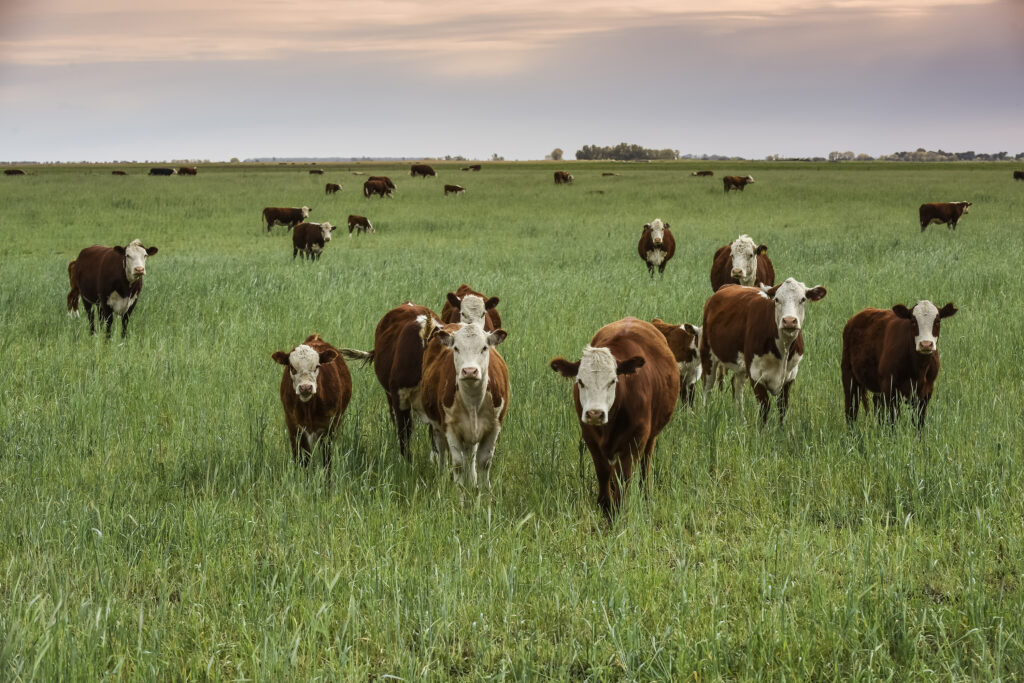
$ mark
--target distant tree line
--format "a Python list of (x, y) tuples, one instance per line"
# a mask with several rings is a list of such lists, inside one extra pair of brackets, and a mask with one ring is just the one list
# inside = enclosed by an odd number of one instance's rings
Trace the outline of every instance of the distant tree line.
[[(903, 151), (888, 155), (882, 155), (876, 160), (885, 161), (937, 162), (950, 161), (999, 161), (1024, 160), (1024, 152), (1011, 157), (1007, 152), (989, 153), (977, 153), (973, 151), (959, 152), (947, 152), (941, 149), (932, 151), (919, 148), (914, 151)], [(834, 151), (828, 154), (828, 161), (874, 161), (874, 157), (864, 154), (855, 154), (851, 151), (842, 152)]]
[(575, 155), (577, 160), (607, 160), (630, 161), (657, 160), (677, 160), (680, 156), (679, 150), (667, 149), (658, 150), (648, 149), (638, 145), (622, 142), (617, 145), (611, 146), (584, 145), (582, 149), (576, 151)]

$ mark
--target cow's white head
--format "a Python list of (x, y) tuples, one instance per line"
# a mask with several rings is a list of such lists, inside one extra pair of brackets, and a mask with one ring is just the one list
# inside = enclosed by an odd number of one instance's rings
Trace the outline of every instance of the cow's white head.
[(965, 201), (954, 202), (962, 207), (962, 213), (965, 214), (969, 213), (969, 208), (973, 203)]
[(311, 209), (307, 206), (303, 206), (301, 208), (303, 220), (309, 216)]
[(940, 319), (952, 317), (958, 310), (952, 302), (946, 304), (942, 309), (938, 309), (932, 302), (925, 300), (918, 302), (910, 309), (901, 304), (894, 305), (892, 310), (899, 317), (910, 321), (914, 335), (914, 349), (918, 354), (929, 355), (937, 351), (937, 343), (940, 330)]
[(147, 248), (143, 246), (140, 240), (136, 239), (125, 247), (115, 246), (113, 250), (123, 256), (125, 272), (126, 277), (131, 284), (145, 275), (146, 269), (146, 261), (149, 256), (158, 252), (158, 247), (151, 247)]
[(449, 292), (446, 297), (449, 304), (460, 311), (460, 322), (466, 324), (474, 324), (485, 325), (486, 312), (496, 307), (501, 302), (497, 296), (485, 300), (480, 296), (473, 294), (466, 294), (460, 299), (454, 292)]
[(300, 401), (307, 402), (317, 393), (317, 381), (320, 367), (335, 360), (339, 354), (332, 347), (320, 352), (305, 344), (300, 344), (289, 353), (282, 351), (276, 351), (271, 355), (274, 361), (289, 368), (293, 388)]
[(321, 230), (322, 237), (325, 243), (331, 241), (331, 233), (336, 227), (328, 222), (324, 222), (318, 224)]
[(671, 225), (662, 222), (660, 218), (656, 218), (650, 223), (644, 226), (645, 231), (649, 230), (650, 232), (653, 245), (658, 246), (662, 245), (664, 239), (665, 229), (669, 228)]
[(756, 279), (758, 255), (767, 253), (767, 246), (762, 244), (756, 246), (752, 238), (745, 234), (740, 236), (730, 244), (731, 262), (730, 275), (742, 285), (747, 286), (753, 286)]
[(574, 363), (560, 357), (553, 359), (550, 365), (553, 370), (568, 378), (575, 378), (581, 408), (580, 421), (588, 425), (599, 426), (607, 424), (610, 411), (614, 403), (619, 375), (631, 374), (644, 365), (645, 359), (641, 356), (635, 356), (620, 362), (615, 360), (610, 350), (604, 347), (593, 347), (588, 345), (584, 348), (581, 360)]
[(821, 286), (810, 288), (792, 278), (788, 278), (784, 283), (762, 291), (760, 295), (773, 300), (775, 320), (779, 336), (784, 339), (792, 340), (801, 331), (805, 313), (806, 300), (817, 301), (825, 297), (827, 290)]
[(442, 345), (452, 349), (456, 378), (460, 384), (476, 385), (480, 382), (486, 383), (488, 376), (490, 353), (490, 348), (496, 346), (506, 339), (507, 334), (502, 328), (489, 333), (479, 324), (464, 324), (453, 333), (445, 329), (436, 330), (435, 336)]
[(747, 175), (745, 179), (749, 185), (749, 183), (751, 183), (755, 182), (752, 176), (751, 175)]

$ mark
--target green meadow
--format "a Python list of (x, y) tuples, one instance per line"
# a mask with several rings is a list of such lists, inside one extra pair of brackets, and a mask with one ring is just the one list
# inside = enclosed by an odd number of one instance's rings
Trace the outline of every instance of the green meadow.
[[(410, 179), (407, 164), (328, 164), (320, 177), (303, 165), (208, 165), (195, 177), (147, 177), (139, 165), (117, 178), (104, 166), (27, 167), (31, 175), (0, 180), (0, 680), (659, 680), (1019, 680), (1024, 669), (1024, 344), (1024, 267), (1024, 187), (1005, 164), (609, 163), (486, 164), (479, 174), (437, 163), (438, 178)], [(827, 297), (806, 307), (804, 356), (785, 423), (760, 426), (749, 386), (740, 412), (728, 391), (716, 392), (690, 410), (680, 407), (659, 440), (647, 488), (632, 488), (614, 525), (600, 514), (590, 455), (580, 452), (570, 384), (547, 367), (554, 355), (577, 359), (597, 328), (628, 315), (699, 324), (714, 250), (743, 233), (768, 246), (778, 276), (828, 288)], [(270, 357), (317, 332), (336, 346), (370, 349), (377, 320), (409, 298), (440, 312), (445, 294), (463, 282), (500, 299), (512, 393), (487, 492), (464, 491), (428, 459), (429, 437), (421, 425), (414, 432), (411, 464), (400, 458), (382, 390), (370, 368), (351, 367), (355, 391), (334, 445), (332, 477), (292, 464), (278, 392), (282, 369)], [(843, 416), (839, 368), (842, 326), (860, 308), (953, 301), (960, 311), (941, 326), (941, 371), (923, 433), (906, 412), (892, 429), (865, 417), (849, 429)], [(135, 240), (156, 247), (126, 340), (89, 335), (87, 321), (66, 316), (67, 265), (83, 247)], [(260, 228), (263, 206), (311, 206), (310, 219), (340, 226), (316, 264), (292, 259), (290, 232)], [(635, 249), (643, 225), (658, 216), (671, 225), (678, 248), (663, 277), (650, 278)], [(974, 201), (955, 232), (936, 224), (921, 233), (916, 208), (925, 201)], [(393, 200), (365, 199), (357, 172), (390, 175), (398, 186)], [(344, 224), (349, 213), (369, 216), (378, 233), (349, 238)], [(721, 175), (751, 173), (757, 181), (744, 192), (723, 193)], [(574, 173), (573, 186), (553, 185), (558, 168)], [(445, 182), (467, 187), (463, 196), (443, 197)], [(323, 195), (326, 181), (344, 185), (336, 196)], [(689, 176), (702, 167), (715, 170), (713, 179)]]

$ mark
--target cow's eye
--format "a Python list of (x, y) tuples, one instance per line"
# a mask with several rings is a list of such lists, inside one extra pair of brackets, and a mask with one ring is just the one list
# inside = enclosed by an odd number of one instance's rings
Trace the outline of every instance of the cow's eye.
[(585, 387), (584, 383), (581, 380), (577, 380), (577, 383), (580, 388), (585, 388)]
[(612, 380), (608, 385), (608, 388), (611, 388), (615, 386), (617, 382), (616, 380)]
[(460, 351), (458, 346), (454, 346), (453, 349), (454, 352), (459, 353)]
[(486, 353), (487, 349), (487, 347), (486, 346), (481, 349), (481, 354)]
[(799, 303), (802, 304), (804, 304), (806, 301), (806, 297), (802, 297), (804, 298), (801, 298)]

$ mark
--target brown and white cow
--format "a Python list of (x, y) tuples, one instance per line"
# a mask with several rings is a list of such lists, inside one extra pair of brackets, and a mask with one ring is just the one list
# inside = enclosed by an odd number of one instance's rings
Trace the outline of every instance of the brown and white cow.
[(267, 207), (263, 209), (262, 216), (268, 233), (274, 225), (283, 225), (290, 229), (302, 222), (310, 215), (310, 209), (307, 205), (299, 208), (281, 207)]
[(664, 337), (676, 361), (680, 377), (680, 398), (683, 404), (692, 406), (694, 398), (696, 386), (702, 375), (702, 367), (699, 350), (702, 328), (688, 323), (680, 325), (674, 325), (666, 323), (658, 318), (654, 318), (652, 323)]
[(387, 182), (379, 178), (370, 178), (365, 181), (363, 187), (364, 197), (369, 198), (375, 194), (381, 197), (392, 198), (393, 189), (388, 187)]
[(478, 164), (473, 164), (468, 167), (470, 171), (476, 172), (481, 171), (482, 167), (482, 165)]
[(368, 176), (367, 180), (378, 180), (384, 182), (387, 188), (395, 191), (396, 187), (393, 181), (387, 176), (378, 176), (374, 175), (372, 176)]
[(820, 301), (826, 294), (825, 287), (808, 288), (803, 284), (790, 277), (780, 285), (767, 289), (728, 284), (716, 291), (705, 303), (700, 349), (706, 393), (710, 391), (719, 365), (733, 372), (733, 389), (736, 402), (741, 405), (743, 383), (748, 377), (760, 406), (761, 422), (767, 422), (770, 405), (770, 395), (776, 395), (781, 423), (787, 410), (790, 388), (797, 375), (799, 364), (805, 351), (802, 333), (806, 301)]
[(949, 203), (932, 203), (922, 204), (919, 208), (919, 216), (922, 233), (930, 223), (945, 223), (950, 230), (955, 230), (960, 217), (968, 212), (972, 202), (961, 201)]
[(710, 177), (714, 175), (714, 172), (709, 170), (704, 170), (702, 171), (695, 171), (691, 173), (691, 176), (702, 177)]
[(410, 169), (410, 177), (435, 177), (437, 172), (429, 165), (425, 164), (413, 164)]
[(860, 402), (867, 409), (867, 392), (875, 394), (875, 406), (884, 408), (891, 422), (898, 416), (901, 400), (911, 402), (917, 416), (918, 428), (923, 428), (926, 412), (940, 367), (937, 345), (941, 320), (955, 315), (957, 310), (952, 301), (940, 309), (925, 299), (908, 308), (900, 303), (889, 309), (867, 308), (854, 315), (844, 327), (841, 367), (846, 417), (850, 424), (857, 419)]
[(638, 243), (637, 250), (640, 257), (645, 263), (652, 278), (656, 266), (662, 276), (669, 260), (674, 256), (676, 245), (668, 223), (663, 223), (660, 218), (656, 218), (650, 223), (644, 225), (642, 233)]
[(488, 297), (472, 289), (469, 285), (462, 283), (455, 292), (448, 292), (441, 313), (441, 319), (444, 324), (482, 322), (485, 331), (493, 331), (502, 327), (502, 323), (500, 315), (496, 308), (500, 301), (498, 297)]
[(325, 194), (334, 194), (342, 190), (342, 185), (335, 183), (325, 183)]
[(25, 171), (21, 169), (4, 169), (4, 175), (11, 176), (22, 176), (26, 175)]
[(93, 306), (98, 306), (100, 316), (106, 327), (106, 336), (110, 338), (114, 313), (122, 317), (122, 338), (126, 337), (129, 318), (135, 307), (141, 292), (148, 257), (159, 252), (157, 247), (146, 247), (137, 239), (126, 246), (109, 247), (96, 245), (83, 249), (74, 260), (68, 264), (70, 291), (67, 297), (68, 314), (73, 317), (79, 317), (78, 303), (80, 298), (85, 307), (90, 327), (90, 335), (95, 333)]
[(308, 174), (315, 175), (321, 175), (325, 172), (321, 169), (310, 169)]
[(330, 440), (338, 427), (350, 401), (352, 393), (352, 380), (344, 360), (336, 349), (316, 334), (311, 334), (305, 341), (288, 352), (276, 350), (271, 357), (279, 364), (285, 366), (280, 385), (280, 397), (284, 412), (293, 460), (305, 466), (309, 463), (310, 455), (319, 445), (322, 449), (324, 462), (329, 474), (331, 462)]
[(554, 171), (554, 184), (569, 184), (573, 182), (574, 178), (572, 175), (567, 172), (563, 171)]
[(1015, 181), (1018, 180), (1024, 181), (1024, 171), (1020, 170), (1017, 170), (1013, 171), (1013, 178)]
[(456, 195), (465, 193), (465, 188), (459, 185), (451, 184), (444, 184), (444, 195), (447, 196), (450, 194), (454, 194)]
[(368, 218), (364, 216), (350, 214), (347, 221), (349, 237), (351, 237), (354, 229), (358, 233), (356, 234), (366, 232), (375, 233), (375, 230)]
[(641, 483), (647, 478), (656, 438), (672, 417), (680, 390), (679, 374), (674, 357), (663, 335), (650, 323), (629, 317), (602, 327), (584, 348), (581, 360), (572, 362), (560, 357), (551, 360), (550, 367), (564, 377), (575, 378), (573, 398), (584, 441), (591, 453), (598, 480), (598, 504), (610, 520), (631, 477), (634, 464), (638, 464)]
[(746, 185), (755, 182), (752, 176), (749, 175), (745, 177), (729, 176), (723, 177), (723, 182), (724, 190), (727, 194), (731, 190), (736, 190), (743, 191)]
[(311, 261), (319, 260), (326, 243), (331, 241), (331, 234), (336, 227), (328, 222), (319, 223), (309, 222), (304, 222), (295, 226), (293, 230), (293, 261), (296, 255), (301, 254), (303, 260), (307, 258)]
[(775, 273), (771, 259), (767, 255), (767, 246), (763, 244), (757, 246), (751, 236), (743, 234), (732, 242), (719, 248), (714, 254), (710, 277), (713, 292), (727, 284), (738, 284), (746, 286), (775, 285)]
[(198, 168), (194, 166), (184, 166), (177, 169), (177, 174), (184, 176), (196, 176), (198, 172)]

